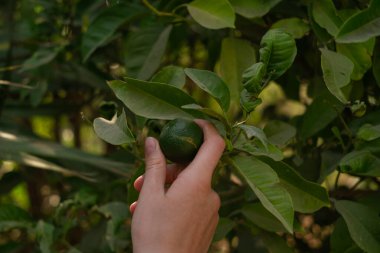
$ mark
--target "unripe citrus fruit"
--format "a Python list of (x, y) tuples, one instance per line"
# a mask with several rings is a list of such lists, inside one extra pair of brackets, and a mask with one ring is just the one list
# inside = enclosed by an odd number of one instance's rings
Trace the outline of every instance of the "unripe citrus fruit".
[(203, 132), (201, 128), (194, 122), (190, 120), (184, 119), (175, 119), (166, 124), (163, 128), (159, 138), (159, 143), (162, 151), (167, 159), (171, 160), (173, 162), (182, 164), (190, 162), (195, 156), (203, 141)]

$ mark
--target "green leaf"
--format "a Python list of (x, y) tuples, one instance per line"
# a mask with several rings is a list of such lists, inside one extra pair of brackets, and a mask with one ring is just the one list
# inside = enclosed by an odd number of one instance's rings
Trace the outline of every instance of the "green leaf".
[(54, 252), (51, 249), (53, 244), (54, 238), (54, 230), (55, 230), (54, 226), (41, 220), (37, 223), (36, 229), (36, 233), (37, 239), (39, 243), (39, 247), (42, 253), (50, 253)]
[(312, 213), (318, 210), (323, 207), (329, 207), (330, 205), (329, 197), (327, 193), (326, 189), (315, 183), (306, 180), (293, 168), (287, 164), (283, 162), (275, 162), (269, 159), (265, 158), (259, 158), (266, 163), (277, 173), (280, 178), (281, 185), (288, 191), (292, 199), (294, 210), (299, 212), (306, 213)]
[(344, 200), (339, 200), (341, 201), (336, 201), (335, 206), (337, 210), (342, 216), (346, 223), (351, 236), (354, 241), (360, 248), (369, 253), (377, 253), (380, 248), (380, 220), (377, 212), (361, 204), (350, 201)]
[(272, 8), (278, 4), (282, 0), (230, 0), (231, 3), (235, 9), (236, 13), (237, 13), (247, 18), (256, 18), (261, 17), (268, 13)]
[[(7, 132), (0, 130), (0, 153), (1, 159), (12, 160), (13, 155), (17, 159), (21, 159), (27, 166), (40, 166), (44, 169), (62, 169), (62, 167), (54, 163), (46, 161), (43, 159), (36, 156), (41, 156), (45, 158), (52, 158), (64, 161), (74, 161), (77, 167), (79, 162), (91, 166), (93, 170), (98, 169), (111, 172), (117, 174), (117, 175), (128, 176), (129, 174), (128, 164), (123, 163), (107, 159), (78, 150), (65, 147), (59, 144), (34, 138), (11, 132)], [(69, 170), (68, 171), (75, 174), (83, 174), (84, 177), (89, 176), (88, 173), (83, 172), (76, 167)]]
[(170, 26), (166, 27), (159, 36), (153, 45), (149, 50), (144, 62), (138, 73), (137, 78), (139, 79), (146, 80), (150, 78), (159, 67), (162, 59), (165, 53), (165, 51), (169, 38), (172, 28), (171, 24)]
[(287, 69), (289, 69), (293, 63), (294, 60), (297, 53), (297, 50), (295, 41), (291, 35), (285, 32), (280, 29), (271, 29), (264, 35), (261, 41), (260, 48), (260, 61), (267, 65), (267, 73), (268, 77), (272, 79), (276, 79), (285, 73)]
[(242, 75), (245, 69), (256, 62), (256, 57), (254, 48), (251, 46), (250, 42), (245, 40), (233, 38), (226, 38), (222, 40), (222, 45), (220, 59), (220, 72), (221, 76), (227, 84), (231, 95), (231, 100), (239, 101), (240, 95), (242, 88)]
[(229, 108), (230, 102), (230, 95), (229, 90), (225, 82), (218, 76), (213, 72), (205, 70), (194, 69), (186, 68), (185, 73), (196, 85), (216, 99), (216, 100), (221, 107), (223, 111), (227, 112)]
[(152, 77), (151, 81), (160, 83), (169, 84), (178, 88), (183, 88), (183, 87), (186, 83), (186, 77), (183, 68), (176, 66), (167, 66), (163, 68), (160, 71)]
[[(4, 159), (13, 161), (20, 164), (35, 168), (54, 171), (62, 174), (66, 176), (74, 176), (90, 181), (94, 181), (91, 174), (86, 173), (79, 171), (75, 171), (69, 168), (66, 168), (42, 158), (33, 155), (18, 151), (13, 150), (10, 148), (4, 153), (0, 153), (0, 159)], [(24, 147), (26, 150), (30, 147)], [(0, 142), (1, 144), (1, 139)]]
[(303, 20), (299, 18), (293, 17), (295, 18), (290, 18), (282, 19), (276, 22), (272, 25), (271, 29), (275, 29), (276, 28), (281, 29), (285, 32), (292, 35), (294, 39), (299, 39), (303, 37), (309, 33), (310, 29), (309, 25)]
[(260, 235), (263, 240), (265, 245), (268, 249), (270, 253), (290, 253), (294, 252), (287, 244), (285, 240), (278, 235), (274, 233), (261, 233)]
[(320, 173), (319, 178), (317, 181), (318, 183), (322, 183), (326, 178), (330, 174), (335, 171), (338, 166), (339, 162), (343, 156), (342, 154), (335, 151), (332, 151), (329, 150), (321, 152), (321, 158)]
[(130, 3), (126, 4), (122, 4), (110, 7), (101, 12), (99, 16), (90, 24), (87, 31), (83, 35), (81, 47), (81, 51), (84, 63), (96, 49), (102, 46), (112, 37), (115, 32), (120, 26), (138, 15), (142, 13), (141, 8), (137, 5)]
[(339, 217), (335, 224), (334, 230), (330, 238), (331, 252), (332, 253), (348, 253), (349, 250), (354, 247), (357, 247), (353, 240), (351, 239), (347, 226), (342, 217)]
[(124, 52), (125, 64), (127, 68), (127, 75), (134, 78), (146, 80), (150, 78), (155, 71), (159, 68), (162, 58), (165, 53), (166, 46), (173, 26), (169, 26), (165, 28), (159, 23), (143, 27), (138, 30), (129, 33), (124, 46)]
[(247, 204), (242, 207), (241, 212), (246, 218), (257, 226), (265, 230), (273, 232), (286, 232), (286, 229), (280, 221), (274, 216), (260, 203), (255, 203), (253, 204)]
[(373, 155), (368, 151), (354, 151), (344, 156), (339, 163), (340, 169), (342, 172), (351, 174), (356, 175), (367, 176), (380, 177), (380, 159)]
[(314, 0), (312, 4), (312, 13), (313, 17), (317, 24), (326, 29), (331, 35), (335, 36), (338, 34), (341, 24), (343, 23), (341, 19), (338, 15), (335, 8), (333, 1), (329, 0)]
[(198, 23), (203, 26), (210, 29), (234, 28), (235, 18), (235, 14), (233, 9), (231, 5), (228, 0), (196, 0), (187, 4), (187, 8), (190, 14), (194, 19)]
[(323, 74), (323, 78), (327, 87), (330, 92), (344, 104), (348, 102), (346, 98), (341, 89), (350, 83), (350, 78), (354, 68), (354, 65), (350, 59), (343, 55), (326, 49), (320, 49), (321, 53), (321, 63)]
[(341, 27), (336, 37), (336, 41), (340, 43), (344, 43), (363, 42), (373, 37), (380, 35), (380, 2), (377, 0), (372, 0), (368, 8), (362, 11), (361, 11), (347, 19)]
[(296, 133), (296, 128), (293, 126), (285, 122), (276, 120), (273, 120), (268, 122), (263, 130), (269, 142), (276, 145), (283, 146), (288, 143), (291, 139), (295, 137)]
[(111, 120), (109, 120), (102, 118), (96, 118), (93, 123), (94, 129), (98, 137), (111, 144), (116, 145), (121, 145), (134, 142), (135, 140), (133, 135), (130, 129), (129, 129), (126, 117), (124, 110), (123, 110), (120, 116), (115, 115)]
[(0, 223), (5, 222), (14, 221), (25, 222), (29, 222), (31, 221), (31, 217), (29, 213), (23, 209), (20, 208), (14, 205), (8, 204), (2, 204), (4, 205), (0, 205)]
[[(252, 65), (244, 71), (243, 76), (242, 74), (244, 88), (252, 95), (257, 97), (261, 92), (263, 88), (265, 81), (267, 67), (264, 63), (260, 62), (259, 62)], [(243, 96), (241, 93), (241, 97), (243, 98)]]
[(245, 112), (249, 113), (253, 111), (256, 107), (262, 103), (262, 101), (261, 99), (256, 96), (258, 96), (257, 94), (253, 94), (245, 89), (243, 89), (240, 95), (240, 102), (241, 106)]
[(375, 47), (373, 59), (373, 74), (377, 83), (378, 87), (380, 87), (380, 40), (378, 40)]
[(127, 190), (127, 201), (128, 205), (130, 205), (138, 199), (139, 193), (134, 187), (134, 182), (139, 176), (143, 175), (145, 171), (145, 167), (144, 166), (140, 166), (134, 173), (133, 175), (130, 179), (128, 183)]
[(190, 105), (185, 105), (180, 108), (184, 108), (183, 109), (195, 110), (199, 112), (217, 120), (218, 120), (223, 123), (225, 127), (230, 127), (230, 124), (225, 116), (226, 115), (222, 115), (212, 109), (208, 108), (205, 108), (197, 104), (188, 104)]
[(221, 217), (223, 218), (220, 218), (214, 235), (213, 240), (214, 242), (222, 240), (236, 225), (234, 221), (228, 218), (227, 218)]
[(336, 46), (337, 52), (349, 58), (354, 64), (354, 68), (350, 79), (357, 80), (361, 80), (366, 72), (370, 69), (372, 65), (372, 61), (371, 59), (375, 43), (375, 39), (374, 38), (362, 43), (348, 44), (341, 44), (337, 43)]
[(187, 118), (191, 119), (192, 117), (189, 113), (182, 109), (181, 106), (196, 103), (187, 93), (177, 88), (170, 85), (152, 82), (142, 81), (130, 78), (126, 78), (125, 82), (117, 80), (108, 82), (109, 85), (116, 95), (131, 111), (140, 116), (153, 119), (164, 119), (171, 120), (177, 118)]
[(317, 133), (324, 128), (329, 124), (343, 111), (344, 107), (335, 97), (331, 95), (327, 92), (328, 93), (323, 93), (319, 96), (315, 98), (313, 102), (307, 109), (306, 113), (304, 114), (299, 133), (300, 138), (304, 140), (312, 136)]
[(268, 141), (266, 136), (263, 130), (257, 127), (250, 125), (241, 124), (240, 126), (239, 124), (239, 128), (243, 130), (249, 140), (250, 139), (253, 137), (257, 138), (263, 144), (266, 149), (268, 148)]
[(31, 57), (24, 61), (21, 67), (20, 72), (24, 72), (25, 71), (34, 69), (47, 64), (54, 60), (59, 53), (63, 48), (63, 46), (55, 46), (57, 47), (40, 48), (39, 50), (35, 51), (33, 55)]
[(105, 236), (107, 241), (110, 246), (111, 250), (115, 251), (118, 246), (118, 233), (121, 228), (121, 227), (125, 222), (129, 216), (129, 207), (126, 203), (120, 202), (110, 202), (98, 208), (97, 210), (103, 214), (108, 219), (107, 226), (106, 234)]
[(2, 175), (0, 181), (0, 195), (5, 195), (9, 194), (11, 190), (15, 188), (15, 187), (23, 182), (24, 182), (24, 178), (20, 172), (12, 171), (10, 172), (8, 172)]
[(268, 165), (253, 157), (236, 156), (232, 160), (233, 164), (245, 179), (252, 190), (260, 200), (264, 207), (276, 217), (284, 226), (288, 232), (292, 233), (293, 231), (294, 212), (290, 195), (286, 190), (279, 185), (280, 180), (276, 173)]
[(279, 161), (283, 159), (284, 157), (282, 151), (271, 143), (267, 143), (266, 147), (261, 141), (260, 141), (256, 139), (252, 141), (246, 141), (242, 143), (237, 143), (234, 147), (238, 150), (243, 151), (255, 156), (264, 156), (269, 157), (275, 161)]
[(370, 141), (380, 138), (380, 124), (378, 125), (364, 124), (359, 130), (357, 134), (357, 137), (361, 139), (366, 141)]

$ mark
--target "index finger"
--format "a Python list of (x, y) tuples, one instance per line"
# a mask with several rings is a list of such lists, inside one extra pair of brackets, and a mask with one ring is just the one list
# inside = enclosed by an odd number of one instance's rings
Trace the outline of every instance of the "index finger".
[(225, 147), (225, 143), (223, 138), (219, 134), (215, 127), (211, 123), (204, 120), (195, 120), (196, 123), (202, 128), (204, 136), (204, 140), (197, 154), (193, 160), (188, 166), (187, 169), (188, 173), (196, 173), (198, 177), (205, 179), (207, 182), (211, 182), (212, 175), (219, 160), (223, 153)]

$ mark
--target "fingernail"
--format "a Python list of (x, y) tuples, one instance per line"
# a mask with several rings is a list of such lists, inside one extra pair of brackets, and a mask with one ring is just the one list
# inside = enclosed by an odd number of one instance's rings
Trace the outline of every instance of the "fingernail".
[(146, 153), (150, 154), (155, 151), (156, 147), (156, 140), (152, 137), (147, 137), (145, 141), (145, 149)]

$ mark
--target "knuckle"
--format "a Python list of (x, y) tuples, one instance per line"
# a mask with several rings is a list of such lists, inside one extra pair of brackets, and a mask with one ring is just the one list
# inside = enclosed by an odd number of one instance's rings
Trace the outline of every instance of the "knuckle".
[(212, 205), (217, 209), (215, 210), (219, 210), (219, 209), (221, 206), (221, 200), (219, 196), (215, 191), (211, 191), (211, 201)]

